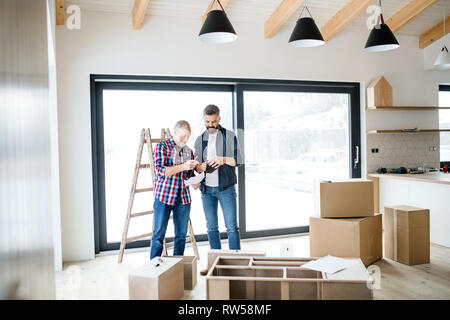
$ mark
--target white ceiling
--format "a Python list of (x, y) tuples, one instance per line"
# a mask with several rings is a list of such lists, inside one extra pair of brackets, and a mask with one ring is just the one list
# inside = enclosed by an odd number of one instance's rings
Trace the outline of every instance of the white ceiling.
[[(231, 21), (236, 21), (254, 23), (260, 23), (262, 29), (264, 23), (270, 16), (282, 0), (231, 0), (225, 10)], [(211, 0), (150, 0), (147, 14), (147, 18), (153, 16), (173, 16), (200, 20)], [(397, 31), (398, 34), (419, 35), (426, 31), (443, 20), (443, 5), (445, 1), (447, 16), (450, 12), (450, 0), (441, 0), (426, 10), (414, 20), (401, 29)], [(83, 10), (131, 14), (134, 2), (134, 0), (68, 0), (65, 5), (76, 4)], [(351, 0), (307, 0), (308, 7), (318, 26), (321, 27)], [(393, 14), (405, 6), (410, 0), (382, 0), (382, 10), (385, 20), (389, 19)], [(362, 12), (356, 19), (346, 27), (355, 30), (367, 30), (366, 23), (368, 16), (367, 12)], [(289, 20), (284, 27), (292, 28), (300, 14), (301, 7)], [(379, 0), (374, 0), (374, 4), (379, 4)]]

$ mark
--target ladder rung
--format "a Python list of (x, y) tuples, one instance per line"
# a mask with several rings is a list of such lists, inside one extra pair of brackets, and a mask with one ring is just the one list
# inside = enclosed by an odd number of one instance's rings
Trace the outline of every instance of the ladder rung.
[(152, 232), (148, 233), (135, 236), (128, 238), (127, 238), (125, 242), (127, 243), (138, 239), (145, 238), (151, 236), (152, 236)]
[[(170, 248), (174, 246), (174, 242), (172, 241), (173, 242), (166, 243), (166, 248)], [(185, 242), (188, 243), (192, 242), (192, 240), (191, 236), (186, 236), (186, 238)]]
[(151, 187), (149, 188), (135, 189), (135, 193), (139, 193), (153, 191), (153, 188)]
[(166, 248), (170, 248), (174, 246), (174, 243), (172, 242), (168, 242), (170, 243), (166, 243)]
[(130, 216), (131, 218), (134, 217), (142, 216), (150, 214), (153, 214), (153, 210), (151, 210), (149, 211), (140, 212), (136, 213), (132, 213)]
[(139, 168), (150, 168), (151, 167), (150, 164), (140, 164)]
[[(166, 139), (156, 138), (155, 139), (151, 139), (152, 144), (153, 143), (157, 143)], [(144, 142), (147, 142), (147, 139), (144, 139)]]

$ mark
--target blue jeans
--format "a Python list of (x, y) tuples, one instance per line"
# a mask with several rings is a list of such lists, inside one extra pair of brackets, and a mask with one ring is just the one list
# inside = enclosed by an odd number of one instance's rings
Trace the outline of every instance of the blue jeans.
[(220, 235), (218, 225), (218, 201), (220, 203), (223, 213), (228, 236), (228, 244), (230, 250), (240, 250), (240, 239), (239, 228), (237, 222), (237, 213), (236, 192), (234, 184), (233, 186), (229, 187), (222, 191), (218, 191), (218, 187), (211, 187), (205, 186), (205, 190), (202, 193), (202, 200), (207, 226), (208, 238), (211, 249), (221, 249)]
[(168, 205), (156, 199), (154, 201), (154, 228), (151, 243), (151, 247), (150, 260), (157, 256), (161, 256), (163, 248), (163, 242), (171, 212), (173, 211), (173, 217), (175, 237), (174, 242), (174, 250), (173, 255), (184, 255), (186, 234), (190, 213), (191, 203), (184, 205), (181, 202), (181, 194), (179, 193), (176, 200), (175, 205)]

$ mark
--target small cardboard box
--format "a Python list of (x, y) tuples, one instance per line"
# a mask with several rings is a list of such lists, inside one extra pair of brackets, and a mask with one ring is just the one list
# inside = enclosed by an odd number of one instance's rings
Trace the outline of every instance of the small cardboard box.
[(430, 233), (429, 210), (410, 206), (401, 205), (399, 206), (393, 206), (385, 207), (384, 225), (385, 241), (385, 257), (409, 265), (423, 264), (430, 262)]
[(263, 251), (250, 251), (232, 250), (228, 250), (212, 249), (208, 251), (208, 263), (207, 265), (208, 271), (218, 256), (250, 256), (248, 257), (255, 256), (265, 256), (267, 252)]
[(184, 290), (193, 290), (197, 283), (197, 266), (198, 260), (196, 256), (175, 256), (173, 257), (181, 258), (183, 259), (184, 271)]
[(315, 208), (316, 214), (322, 218), (337, 218), (360, 217), (365, 217), (374, 216), (374, 184), (372, 180), (358, 179), (351, 179), (347, 180), (329, 182), (323, 181), (315, 181)]
[(315, 217), (310, 217), (310, 257), (320, 257), (330, 255), (341, 257), (351, 257), (360, 258), (366, 267), (382, 257), (382, 215), (378, 214), (371, 217), (341, 219), (330, 219)]
[(129, 274), (129, 300), (174, 300), (182, 298), (184, 293), (183, 266), (183, 259), (179, 258), (162, 257), (163, 262), (159, 263), (159, 257), (156, 257)]

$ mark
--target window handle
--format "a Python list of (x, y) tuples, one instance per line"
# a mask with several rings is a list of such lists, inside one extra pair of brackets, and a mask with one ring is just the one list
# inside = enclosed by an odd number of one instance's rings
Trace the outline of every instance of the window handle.
[(356, 169), (359, 163), (359, 146), (355, 146), (355, 150), (356, 152), (354, 160), (354, 169)]

